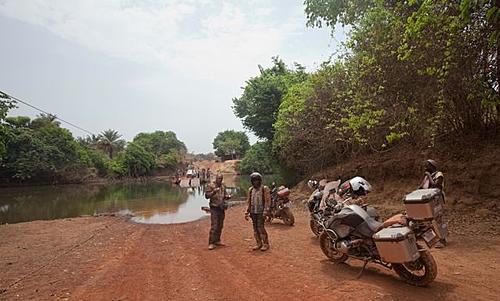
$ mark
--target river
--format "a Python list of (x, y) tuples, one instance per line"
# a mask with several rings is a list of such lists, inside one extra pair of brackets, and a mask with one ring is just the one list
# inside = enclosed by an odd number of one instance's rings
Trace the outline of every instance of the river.
[[(106, 185), (76, 185), (38, 186), (7, 188), (0, 188), (0, 224), (24, 222), (39, 220), (47, 220), (104, 214), (129, 214), (133, 216), (132, 221), (143, 223), (155, 223), (159, 224), (178, 223), (193, 221), (208, 216), (201, 210), (201, 206), (207, 206), (208, 202), (204, 197), (204, 191), (202, 186), (184, 188), (166, 183), (152, 181), (143, 183), (112, 184)], [(224, 181), (229, 193), (235, 195), (231, 201), (243, 201), (249, 184), (247, 177), (227, 176)], [(277, 177), (265, 177), (265, 183), (269, 182)]]

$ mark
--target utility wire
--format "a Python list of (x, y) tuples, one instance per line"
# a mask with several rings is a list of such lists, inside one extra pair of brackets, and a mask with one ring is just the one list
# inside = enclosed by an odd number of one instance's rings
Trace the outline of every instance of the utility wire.
[(96, 135), (90, 131), (83, 128), (61, 118), (56, 115), (50, 113), (31, 104), (27, 102), (8, 94), (4, 92), (0, 91), (0, 96), (5, 96), (8, 98), (32, 108), (41, 112), (47, 115), (52, 116), (56, 119), (73, 127), (87, 133), (91, 135)]

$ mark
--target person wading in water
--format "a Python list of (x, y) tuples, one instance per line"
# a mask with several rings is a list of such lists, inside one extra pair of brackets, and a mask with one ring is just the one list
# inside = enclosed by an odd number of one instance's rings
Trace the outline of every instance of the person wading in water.
[(271, 198), (270, 189), (266, 186), (262, 185), (262, 176), (258, 173), (252, 173), (250, 176), (252, 186), (249, 189), (247, 201), (247, 210), (245, 214), (245, 218), (247, 221), (249, 217), (252, 219), (254, 235), (257, 244), (252, 248), (255, 250), (267, 251), (269, 247), (268, 235), (264, 226), (264, 215), (269, 212), (269, 208), (271, 203)]
[(223, 182), (223, 178), (222, 174), (217, 174), (215, 182), (208, 185), (205, 192), (205, 197), (210, 200), (211, 226), (209, 236), (209, 244), (208, 249), (212, 250), (216, 248), (216, 246), (225, 246), (221, 241), (221, 236), (225, 215), (225, 211), (227, 208), (227, 204), (225, 201), (231, 198), (231, 195), (226, 193), (226, 189), (222, 182)]

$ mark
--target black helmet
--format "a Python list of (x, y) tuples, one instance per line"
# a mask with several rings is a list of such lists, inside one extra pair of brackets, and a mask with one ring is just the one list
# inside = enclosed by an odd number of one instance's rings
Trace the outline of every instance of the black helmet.
[(260, 173), (256, 172), (255, 172), (251, 174), (250, 177), (250, 181), (253, 182), (257, 180), (263, 181), (262, 180), (262, 175)]

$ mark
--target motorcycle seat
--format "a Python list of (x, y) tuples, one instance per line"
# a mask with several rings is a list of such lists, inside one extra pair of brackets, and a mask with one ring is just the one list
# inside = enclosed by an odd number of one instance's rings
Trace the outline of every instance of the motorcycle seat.
[(395, 224), (405, 225), (407, 224), (406, 217), (402, 214), (397, 214), (384, 221), (380, 229), (387, 228)]
[(379, 222), (372, 218), (369, 218), (366, 222), (371, 231), (377, 232), (383, 225), (381, 222)]

